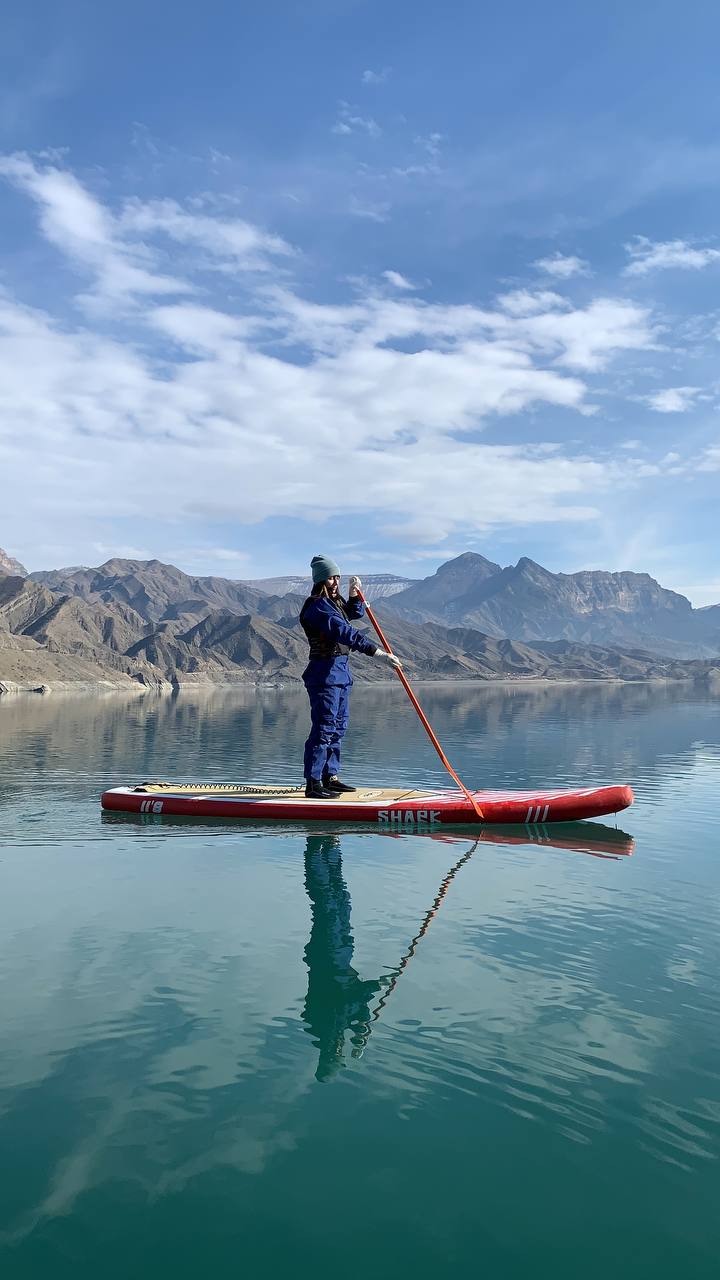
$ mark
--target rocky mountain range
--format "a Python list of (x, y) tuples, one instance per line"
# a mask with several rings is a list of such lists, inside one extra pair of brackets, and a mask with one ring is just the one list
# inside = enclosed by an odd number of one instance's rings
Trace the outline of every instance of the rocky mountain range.
[[(390, 574), (364, 574), (363, 579), (367, 599), (372, 602), (390, 597), (415, 584), (415, 580)], [(303, 601), (307, 593), (308, 576), (283, 576), (249, 581), (248, 585), (274, 595), (283, 596), (289, 594), (301, 594)]]
[[(720, 670), (720, 606), (694, 611), (689, 602), (643, 574), (588, 572), (569, 575), (553, 574), (526, 558), (507, 569), (469, 552), (446, 563), (434, 575), (415, 581), (382, 574), (365, 578), (368, 599), (379, 601), (377, 613), (411, 674), (422, 679), (713, 679)], [(307, 660), (307, 645), (298, 624), (298, 613), (307, 589), (307, 580), (291, 577), (242, 582), (216, 577), (194, 577), (161, 562), (112, 559), (98, 567), (22, 573), (9, 571), (23, 568), (2, 553), (0, 560), (0, 690), (83, 683), (117, 686), (239, 682), (274, 683), (299, 680)], [(358, 657), (353, 666), (358, 680), (388, 679), (387, 670)]]
[(572, 574), (552, 573), (525, 556), (516, 565), (503, 568), (475, 553), (466, 553), (442, 565), (435, 574), (393, 595), (388, 607), (409, 622), (434, 621), (471, 627), (494, 637), (507, 637), (528, 642), (565, 639), (580, 643), (640, 648), (658, 654), (683, 658), (712, 657), (720, 653), (720, 605), (695, 610), (684, 596), (662, 587), (646, 573), (585, 571)]

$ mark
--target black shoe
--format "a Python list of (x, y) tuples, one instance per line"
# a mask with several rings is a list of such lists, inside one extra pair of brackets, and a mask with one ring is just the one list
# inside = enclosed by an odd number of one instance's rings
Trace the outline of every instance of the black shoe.
[(311, 778), (306, 781), (305, 797), (316, 799), (334, 799), (338, 793), (327, 789), (321, 781), (316, 779)]
[(333, 775), (326, 777), (323, 781), (323, 786), (328, 790), (336, 794), (354, 792), (358, 789), (342, 782), (337, 775)]

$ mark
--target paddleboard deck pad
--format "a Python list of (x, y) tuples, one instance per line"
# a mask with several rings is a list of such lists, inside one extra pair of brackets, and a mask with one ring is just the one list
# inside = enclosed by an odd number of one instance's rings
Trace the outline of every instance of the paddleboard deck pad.
[[(479, 825), (478, 815), (461, 790), (429, 790), (362, 787), (329, 800), (305, 798), (304, 787), (296, 787), (153, 782), (131, 787), (114, 787), (102, 793), (102, 808), (110, 811), (202, 817), (230, 818), (247, 821), (276, 820), (306, 822), (316, 820), (355, 823), (371, 823), (397, 829), (427, 828), (450, 824)], [(532, 825), (575, 821), (617, 813), (633, 803), (633, 791), (627, 785), (571, 790), (480, 791), (471, 792), (482, 812), (484, 823)]]

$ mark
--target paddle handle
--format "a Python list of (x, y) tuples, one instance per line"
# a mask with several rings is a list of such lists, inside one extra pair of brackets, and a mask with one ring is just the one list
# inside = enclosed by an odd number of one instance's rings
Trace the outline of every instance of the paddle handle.
[[(396, 667), (394, 669), (414, 707), (417, 714), (445, 768), (462, 791), (474, 810), (479, 820), (483, 821), (483, 813), (478, 803), (472, 794), (461, 780), (448, 760), (402, 669)], [(370, 606), (361, 591), (357, 591), (358, 597), (365, 606), (367, 615), (380, 640), (383, 647), (388, 653), (393, 652)]]

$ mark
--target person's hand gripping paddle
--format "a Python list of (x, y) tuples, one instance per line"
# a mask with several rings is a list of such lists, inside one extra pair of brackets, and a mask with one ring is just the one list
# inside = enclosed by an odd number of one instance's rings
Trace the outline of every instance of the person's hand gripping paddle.
[(364, 596), (359, 578), (350, 578), (350, 590), (355, 592), (365, 606), (367, 615), (395, 671), (414, 707), (438, 755), (447, 771), (462, 791), (480, 821), (483, 821), (483, 813), (476, 799), (461, 780), (448, 760), (403, 671), (399, 659), (393, 654), (388, 642), (370, 606)]

